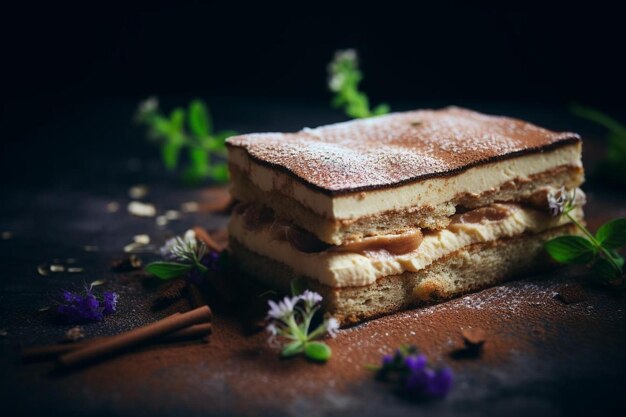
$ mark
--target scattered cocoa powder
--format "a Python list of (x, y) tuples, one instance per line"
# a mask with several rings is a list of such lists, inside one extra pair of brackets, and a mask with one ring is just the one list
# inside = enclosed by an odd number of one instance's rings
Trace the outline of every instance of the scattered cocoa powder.
[[(253, 413), (260, 407), (274, 407), (278, 404), (288, 405), (306, 398), (322, 398), (326, 395), (345, 396), (376, 383), (364, 364), (379, 364), (383, 354), (389, 353), (404, 343), (413, 344), (426, 354), (432, 363), (445, 362), (456, 373), (470, 372), (478, 385), (489, 368), (504, 372), (521, 357), (536, 358), (542, 355), (559, 356), (575, 345), (583, 350), (601, 346), (619, 345), (626, 337), (622, 319), (615, 313), (624, 302), (594, 295), (595, 311), (576, 305), (566, 309), (556, 308), (559, 302), (551, 297), (556, 286), (539, 280), (509, 283), (440, 304), (380, 318), (339, 332), (335, 339), (326, 339), (334, 354), (326, 365), (313, 365), (300, 356), (291, 360), (280, 360), (278, 350), (269, 346), (265, 332), (250, 334), (243, 331), (240, 319), (234, 314), (218, 313), (212, 322), (215, 330), (208, 344), (184, 343), (135, 351), (74, 374), (63, 383), (82, 386), (111, 395), (111, 390), (124, 394), (126, 401), (139, 385), (147, 392), (178, 394), (164, 397), (159, 403), (160, 408), (171, 398), (177, 401), (183, 396), (190, 399), (188, 404), (209, 403), (213, 413)], [(480, 358), (470, 362), (451, 360), (449, 354), (457, 347), (459, 328), (481, 328), (489, 336)], [(224, 401), (224, 395), (233, 395), (246, 401)], [(162, 377), (167, 368), (167, 378)]]
[(187, 282), (183, 279), (177, 279), (163, 284), (156, 294), (151, 303), (152, 309), (159, 310), (168, 306), (179, 300), (187, 291)]

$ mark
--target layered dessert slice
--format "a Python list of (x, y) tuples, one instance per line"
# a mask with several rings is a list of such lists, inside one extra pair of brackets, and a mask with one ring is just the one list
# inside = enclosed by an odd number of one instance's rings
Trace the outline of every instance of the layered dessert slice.
[[(541, 252), (545, 240), (576, 231), (565, 219), (550, 217), (546, 195), (556, 189), (575, 190), (584, 180), (579, 136), (572, 133), (556, 133), (519, 120), (485, 115), (458, 108), (401, 113), (304, 130), (296, 133), (268, 133), (237, 136), (227, 140), (233, 197), (239, 201), (229, 225), (231, 252), (248, 277), (284, 291), (295, 277), (324, 296), (326, 309), (345, 324), (458, 295), (548, 266)], [(582, 218), (580, 209), (573, 214)]]

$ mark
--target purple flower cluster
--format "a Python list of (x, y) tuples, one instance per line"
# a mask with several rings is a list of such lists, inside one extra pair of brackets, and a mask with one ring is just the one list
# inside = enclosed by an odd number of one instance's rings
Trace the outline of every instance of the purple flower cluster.
[(65, 290), (61, 294), (61, 300), (56, 310), (59, 317), (69, 324), (76, 324), (80, 323), (101, 321), (105, 316), (114, 313), (117, 306), (118, 296), (115, 292), (105, 291), (100, 298), (94, 295), (91, 287), (86, 287), (84, 294), (75, 293)]
[(396, 351), (394, 355), (385, 355), (382, 361), (382, 365), (377, 371), (377, 378), (384, 380), (395, 380), (399, 385), (401, 392), (413, 398), (440, 398), (446, 396), (453, 386), (453, 372), (448, 368), (434, 369), (428, 365), (426, 356), (418, 352), (416, 348), (412, 346), (404, 346)]

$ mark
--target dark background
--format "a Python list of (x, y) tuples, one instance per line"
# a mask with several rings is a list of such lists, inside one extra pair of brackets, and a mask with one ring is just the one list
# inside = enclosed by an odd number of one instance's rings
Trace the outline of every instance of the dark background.
[[(579, 131), (584, 137), (588, 221), (592, 231), (608, 219), (626, 216), (623, 191), (593, 179), (606, 147), (604, 130), (571, 114), (566, 106), (573, 101), (596, 107), (626, 122), (624, 68), (624, 16), (618, 11), (588, 1), (583, 8), (485, 4), (478, 6), (455, 2), (420, 3), (362, 2), (352, 7), (299, 2), (277, 7), (260, 4), (152, 1), (143, 3), (18, 3), (0, 5), (1, 71), (0, 118), (0, 231), (11, 231), (13, 238), (0, 241), (0, 328), (8, 331), (0, 340), (0, 403), (9, 415), (201, 415), (237, 412), (233, 405), (248, 406), (249, 389), (239, 392), (209, 382), (223, 374), (236, 375), (231, 364), (250, 365), (253, 355), (231, 348), (234, 331), (216, 331), (216, 343), (234, 358), (208, 360), (146, 352), (149, 378), (114, 360), (103, 364), (113, 379), (100, 378), (98, 368), (63, 379), (49, 378), (47, 364), (23, 367), (15, 358), (18, 344), (44, 344), (58, 340), (65, 331), (39, 312), (59, 289), (104, 277), (121, 296), (120, 312), (103, 322), (89, 325), (86, 336), (113, 334), (154, 320), (147, 292), (132, 278), (110, 273), (110, 262), (137, 233), (149, 233), (157, 243), (192, 226), (223, 227), (227, 216), (201, 213), (170, 223), (171, 230), (156, 229), (154, 220), (129, 216), (125, 209), (130, 185), (145, 184), (160, 211), (204, 198), (204, 188), (187, 189), (174, 174), (165, 173), (156, 147), (146, 142), (143, 130), (132, 123), (138, 101), (157, 94), (165, 111), (200, 96), (209, 102), (217, 128), (240, 131), (292, 130), (347, 119), (329, 106), (330, 96), (326, 87), (326, 66), (336, 48), (358, 48), (365, 77), (363, 87), (375, 104), (387, 100), (394, 110), (458, 104), (487, 112), (520, 117), (553, 129)], [(449, 402), (434, 402), (429, 409), (403, 402), (378, 385), (355, 385), (353, 414), (456, 415), (624, 415), (625, 366), (624, 297), (598, 288), (589, 288), (589, 301), (566, 307), (543, 290), (571, 279), (560, 272), (512, 298), (531, 310), (475, 309), (474, 323), (483, 327), (492, 320), (515, 345), (499, 347), (507, 358), (459, 364), (459, 387)], [(38, 276), (35, 266), (76, 256), (87, 274)], [(450, 337), (445, 314), (417, 336), (434, 346)], [(291, 410), (301, 415), (307, 404), (319, 407), (326, 399), (316, 395)], [(267, 384), (265, 363), (258, 359), (257, 381), (250, 386)], [(114, 214), (106, 212), (107, 202), (120, 202), (121, 210)], [(393, 325), (389, 333), (406, 336), (406, 329)], [(258, 410), (258, 414), (283, 415), (285, 410)], [(84, 253), (85, 244), (100, 246), (100, 252)], [(333, 414), (349, 415), (339, 401)], [(303, 361), (298, 380), (311, 368)]]
[(624, 47), (623, 17), (618, 10), (587, 4), (584, 9), (487, 6), (468, 5), (461, 2), (443, 2), (438, 6), (414, 4), (410, 7), (385, 4), (355, 7), (325, 6), (295, 2), (290, 6), (270, 8), (266, 2), (253, 6), (235, 2), (153, 2), (120, 6), (38, 5), (30, 3), (3, 11), (4, 77), (9, 92), (2, 97), (2, 116), (21, 114), (19, 121), (35, 122), (51, 117), (73, 103), (104, 98), (134, 98), (154, 94), (180, 94), (325, 100), (328, 96), (325, 86), (325, 65), (336, 48), (354, 47), (360, 52), (366, 77), (363, 86), (375, 101), (492, 100), (565, 103), (574, 100), (606, 108), (622, 106), (625, 87), (622, 62)]
[[(359, 51), (365, 79), (362, 85), (374, 104), (387, 100), (395, 110), (453, 104), (523, 117), (528, 113), (517, 109), (545, 109), (567, 113), (567, 103), (577, 102), (593, 106), (623, 119), (626, 87), (622, 62), (624, 46), (623, 16), (616, 10), (589, 3), (579, 10), (570, 4), (557, 7), (504, 6), (498, 3), (477, 5), (450, 1), (427, 5), (417, 2), (346, 5), (296, 2), (273, 7), (264, 1), (255, 5), (233, 2), (156, 2), (105, 4), (26, 4), (4, 6), (0, 28), (3, 46), (1, 111), (3, 175), (27, 164), (31, 167), (24, 177), (39, 181), (43, 170), (54, 168), (47, 159), (53, 152), (105, 141), (130, 141), (128, 135), (108, 131), (112, 125), (130, 126), (134, 107), (140, 99), (156, 93), (168, 109), (199, 96), (209, 101), (219, 128), (287, 130), (346, 118), (338, 111), (305, 119), (289, 118), (290, 107), (327, 109), (330, 96), (326, 88), (326, 65), (336, 49), (352, 47)], [(554, 123), (529, 114), (530, 119), (556, 129), (569, 129), (569, 123)]]

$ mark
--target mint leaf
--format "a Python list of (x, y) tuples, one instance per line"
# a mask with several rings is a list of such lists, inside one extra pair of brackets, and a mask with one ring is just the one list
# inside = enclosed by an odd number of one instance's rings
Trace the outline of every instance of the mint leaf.
[(583, 264), (591, 261), (596, 254), (596, 249), (589, 240), (579, 236), (560, 236), (545, 243), (545, 248), (552, 258), (558, 262), (563, 263), (578, 263)]
[(626, 218), (621, 218), (609, 222), (600, 227), (595, 236), (599, 243), (606, 249), (616, 249), (625, 245), (626, 245)]
[(180, 144), (172, 142), (164, 143), (161, 148), (161, 156), (166, 169), (172, 171), (177, 167), (181, 148)]
[(286, 345), (281, 352), (281, 356), (284, 357), (291, 357), (296, 355), (304, 351), (304, 345), (299, 341), (295, 341)]
[(206, 175), (208, 170), (209, 162), (209, 157), (208, 153), (204, 148), (200, 147), (190, 147), (189, 150), (189, 158), (192, 166), (195, 172), (201, 175)]
[(592, 271), (600, 280), (605, 281), (610, 281), (618, 277), (619, 273), (607, 259), (603, 258), (599, 258), (592, 267)]
[(180, 163), (180, 153), (183, 151), (187, 152), (188, 157), (183, 160), (188, 165), (181, 171), (183, 180), (189, 183), (197, 183), (207, 178), (211, 178), (216, 182), (228, 182), (228, 176), (227, 164), (223, 161), (226, 155), (225, 139), (229, 137), (235, 135), (235, 131), (224, 131), (213, 135), (211, 115), (208, 108), (202, 100), (194, 100), (189, 104), (187, 112), (182, 108), (176, 108), (167, 116), (159, 112), (156, 99), (151, 99), (140, 104), (136, 120), (148, 127), (148, 137), (158, 143), (160, 147), (162, 161), (167, 170), (173, 171), (177, 169)]
[(331, 356), (332, 352), (329, 346), (322, 342), (313, 341), (315, 342), (308, 342), (305, 348), (305, 353), (306, 357), (312, 360), (320, 362), (324, 362), (328, 360)]
[(207, 107), (203, 101), (199, 100), (195, 100), (190, 103), (189, 108), (188, 124), (191, 132), (196, 135), (201, 137), (209, 135), (211, 128), (211, 118)]
[(155, 135), (167, 136), (171, 132), (170, 121), (168, 118), (158, 115), (154, 115), (148, 120)]
[(170, 279), (179, 277), (183, 275), (189, 271), (194, 267), (193, 265), (183, 264), (171, 262), (154, 262), (146, 265), (145, 270), (161, 279)]
[(170, 114), (170, 125), (173, 132), (178, 132), (182, 131), (184, 127), (185, 115), (185, 111), (181, 108), (175, 108)]

